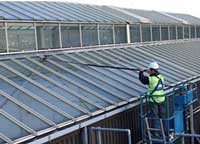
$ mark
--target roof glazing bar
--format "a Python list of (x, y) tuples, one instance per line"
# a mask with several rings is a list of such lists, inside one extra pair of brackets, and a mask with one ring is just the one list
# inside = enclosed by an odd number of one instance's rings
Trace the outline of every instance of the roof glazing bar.
[[(134, 61), (137, 63), (143, 65), (141, 64), (145, 64), (138, 60), (139, 59), (145, 59), (145, 56), (143, 55), (138, 54), (138, 55), (134, 53), (132, 53), (133, 49), (132, 51), (129, 49), (127, 49), (125, 53), (126, 54), (122, 56), (126, 57), (127, 56), (132, 57), (134, 54), (134, 58), (135, 56), (136, 60), (131, 60)], [(177, 78), (175, 77), (185, 78), (183, 77), (182, 77), (178, 74), (177, 73), (175, 74), (171, 72), (172, 71), (162, 67), (161, 70), (163, 70), (163, 72), (167, 72), (166, 75), (167, 76), (169, 81), (170, 81), (170, 78), (175, 79)], [(119, 54), (120, 56), (121, 52), (119, 49)], [(148, 59), (150, 58), (146, 58), (146, 60)], [(150, 59), (149, 61), (151, 61)]]
[[(173, 66), (178, 68), (184, 71), (186, 71), (191, 74), (196, 75), (198, 74), (196, 73), (194, 73), (194, 72), (184, 68), (180, 66), (170, 62), (164, 59), (157, 57), (156, 58), (160, 61), (162, 61), (168, 64), (169, 65), (173, 65)], [(149, 53), (141, 49), (137, 48), (135, 50), (139, 51), (140, 53), (144, 53), (144, 54), (149, 56), (155, 58), (155, 55)]]
[[(48, 93), (52, 95), (53, 96), (54, 96), (59, 99), (65, 103), (70, 105), (76, 109), (80, 111), (88, 114), (91, 115), (91, 113), (87, 110), (85, 108), (81, 107), (78, 105), (70, 101), (64, 97), (59, 94), (56, 93), (49, 89), (50, 88), (45, 87), (39, 83), (38, 83), (27, 77), (21, 74), (20, 76), (22, 77), (36, 86)], [(21, 66), (26, 67), (25, 65), (18, 61), (14, 59), (12, 59), (12, 61), (20, 65)], [(16, 70), (15, 70), (8, 66), (4, 64), (0, 64), (3, 65), (4, 65), (4, 67), (16, 73)], [(34, 74), (40, 75), (38, 73), (38, 72)], [(29, 70), (31, 69), (29, 68), (28, 68)]]
[[(89, 80), (89, 79), (77, 74), (76, 76), (81, 77), (81, 79), (85, 79), (83, 80), (87, 81), (100, 89), (110, 94), (111, 94), (111, 95), (116, 97), (115, 94), (114, 94), (110, 91), (103, 88), (102, 87), (102, 86), (96, 83), (91, 80)], [(61, 61), (65, 61), (65, 60), (55, 55), (53, 56), (55, 57), (59, 60)], [(115, 105), (117, 105), (116, 103)], [(59, 63), (59, 65), (60, 65), (60, 64)]]
[[(56, 123), (55, 123), (52, 121), (48, 119), (39, 113), (34, 110), (28, 106), (19, 101), (10, 95), (1, 90), (0, 91), (0, 95), (6, 98), (7, 99), (8, 99), (20, 107), (32, 114), (36, 117), (43, 121), (49, 125), (56, 127)], [(1, 79), (3, 77), (1, 76), (0, 76)]]
[[(111, 58), (113, 57), (109, 57), (109, 58), (104, 55), (102, 55), (102, 54), (97, 52), (93, 52), (92, 55), (93, 56), (95, 56), (95, 58), (100, 60), (101, 61), (106, 63), (110, 65), (113, 65), (113, 63), (112, 63), (105, 59), (109, 59), (113, 61), (114, 63), (114, 59)], [(120, 77), (121, 77), (126, 80), (136, 84), (141, 84), (138, 82), (133, 81), (135, 80), (130, 79), (123, 75), (119, 74), (114, 70), (113, 69), (109, 69), (107, 70), (111, 71)], [(127, 86), (133, 89), (132, 85), (127, 85)], [(126, 73), (127, 75), (132, 76), (134, 75), (129, 74), (131, 73)], [(141, 86), (145, 88), (145, 86), (143, 85), (139, 85)], [(121, 65), (123, 64), (121, 63), (119, 64)], [(124, 71), (122, 72), (126, 72), (128, 71)], [(100, 64), (99, 61), (98, 64)], [(120, 63), (116, 63), (118, 64)], [(138, 80), (138, 77), (137, 78)], [(124, 84), (126, 85), (125, 83)]]
[[(65, 71), (66, 72), (67, 72), (81, 79), (82, 80), (95, 85), (96, 84), (92, 81), (83, 77), (84, 76), (79, 75), (75, 73), (69, 69), (68, 69), (57, 63), (49, 59), (48, 58), (48, 62), (53, 65)], [(87, 91), (92, 93), (90, 94), (93, 94), (99, 98), (109, 103), (118, 106), (116, 105), (118, 104), (113, 101), (105, 97), (100, 95), (94, 91), (92, 90), (90, 90), (82, 85), (79, 84), (78, 86), (84, 88), (82, 89), (89, 90)], [(62, 76), (61, 74), (58, 75), (63, 77), (62, 78), (68, 81), (69, 80), (70, 80), (70, 78)], [(72, 82), (73, 80), (69, 81)], [(75, 82), (72, 83), (76, 84)]]
[(125, 14), (133, 17), (139, 19), (140, 22), (143, 23), (152, 23), (151, 20), (146, 18), (133, 13), (127, 11), (121, 8), (116, 7), (112, 6), (107, 6), (110, 8), (116, 10)]
[(35, 136), (37, 135), (37, 132), (35, 131), (31, 128), (25, 124), (18, 120), (14, 117), (6, 112), (4, 110), (0, 109), (0, 114), (1, 114), (11, 121), (15, 123), (17, 125), (25, 130)]
[[(132, 59), (129, 59), (133, 57), (137, 59), (139, 57), (136, 55), (129, 55), (133, 53), (130, 52), (130, 49), (125, 50), (128, 52), (123, 51), (125, 52), (123, 53), (122, 51), (118, 50), (114, 51), (113, 54), (118, 54), (120, 58), (121, 59), (122, 59), (127, 63), (131, 65), (132, 65), (133, 61), (135, 65), (136, 63), (140, 68), (140, 66), (144, 66), (145, 62), (144, 64), (143, 62)], [(167, 73), (165, 74), (169, 76), (168, 78), (173, 78), (171, 79), (175, 78), (176, 80), (176, 77), (171, 75)], [(165, 72), (164, 70), (163, 72)], [(125, 53), (127, 54), (124, 54)], [(127, 57), (128, 56), (130, 57)], [(169, 80), (170, 82), (170, 79)]]
[[(103, 57), (105, 57), (109, 60), (112, 60), (113, 62), (117, 62), (116, 63), (126, 67), (130, 67), (131, 66), (126, 63), (120, 62), (122, 61), (117, 61), (117, 60), (112, 53), (113, 52), (109, 52), (109, 53), (105, 51), (101, 52), (103, 53), (96, 53), (99, 55)], [(138, 81), (139, 82), (134, 81), (130, 79), (128, 80), (133, 81), (131, 82), (135, 83), (140, 86), (146, 89), (146, 87)], [(131, 73), (127, 71), (122, 71), (128, 75), (132, 76), (134, 75), (131, 75)], [(138, 80), (138, 77), (137, 78)]]
[[(49, 103), (36, 95), (31, 92), (32, 91), (27, 90), (24, 88), (18, 85), (13, 82), (14, 83), (10, 83), (9, 81), (6, 82), (8, 82), (12, 85), (14, 86), (21, 91), (22, 91), (33, 98), (47, 106), (53, 110), (59, 113), (67, 118), (72, 119), (74, 120), (75, 118), (69, 114), (61, 110), (55, 106)], [(20, 77), (21, 77), (26, 80), (33, 84), (35, 84), (35, 82), (29, 78), (28, 78), (22, 74), (9, 67), (4, 64), (0, 63), (0, 66), (4, 67), (10, 71), (14, 73)], [(38, 87), (40, 88), (39, 85)]]
[(13, 144), (15, 142), (13, 141), (8, 137), (2, 133), (0, 133), (0, 138), (9, 144)]
[[(120, 83), (126, 87), (131, 89), (131, 90), (133, 89), (138, 92), (140, 93), (142, 91), (138, 91), (138, 89), (134, 89), (134, 88), (133, 86), (126, 83), (127, 82), (120, 81), (120, 79), (114, 79), (112, 76), (112, 75), (105, 73), (101, 70), (95, 67), (90, 67), (92, 68), (96, 71), (103, 74), (104, 75), (115, 81), (119, 82)], [(117, 73), (115, 70), (111, 69), (105, 69), (108, 71), (114, 74), (123, 79), (123, 76)], [(103, 61), (104, 62), (106, 61), (102, 60), (104, 59), (97, 57), (96, 58), (93, 52), (92, 54), (90, 53), (88, 53), (86, 54), (92, 57), (94, 57), (99, 60), (99, 59)], [(91, 63), (93, 63), (94, 61), (92, 62), (91, 59), (86, 56), (83, 58), (85, 59)], [(95, 63), (96, 64), (102, 65), (101, 64), (101, 63), (96, 61), (95, 59)], [(81, 55), (77, 53), (78, 57), (82, 57)], [(108, 63), (110, 65), (114, 65), (108, 62), (105, 63)], [(129, 82), (129, 79), (125, 79), (128, 80)]]
[(171, 18), (181, 22), (184, 24), (188, 25), (191, 24), (187, 21), (183, 19), (177, 17), (169, 14), (165, 12), (158, 11), (154, 11), (156, 12), (163, 15)]
[[(91, 75), (91, 76), (96, 78), (105, 83), (106, 83), (112, 87), (116, 87), (115, 88), (118, 89), (117, 87), (111, 85), (113, 84), (109, 83), (106, 81), (99, 78), (94, 74), (90, 73), (92, 72), (87, 71), (79, 66), (78, 66), (74, 64), (70, 64), (68, 65), (72, 65), (82, 71), (86, 73), (87, 74)], [(116, 94), (117, 93), (113, 93), (108, 90), (106, 91), (108, 92), (114, 96), (121, 99), (121, 100), (128, 101), (128, 100), (120, 95)], [(64, 61), (66, 60), (62, 58), (55, 55), (54, 55), (56, 58), (62, 61)]]
[[(102, 71), (102, 69), (100, 70), (94, 67), (90, 67), (90, 68), (99, 73), (105, 76), (106, 77), (107, 77), (113, 81), (117, 81), (116, 79), (113, 79), (113, 77), (109, 75)], [(117, 88), (119, 91), (122, 91), (128, 95), (129, 95), (136, 96), (131, 93), (129, 93), (124, 89), (120, 87), (116, 87), (116, 86), (111, 83), (113, 82), (108, 82), (101, 79), (100, 80), (112, 86), (113, 87)], [(77, 52), (78, 57), (82, 58), (84, 57), (82, 56), (78, 53)], [(69, 55), (68, 57), (69, 57), (73, 60), (75, 60), (74, 57), (73, 57)], [(91, 72), (88, 72), (88, 74), (94, 76)], [(85, 57), (84, 58), (84, 59), (91, 60), (89, 58)], [(95, 78), (99, 79), (99, 77), (95, 75)], [(127, 87), (127, 84), (120, 83), (122, 84), (120, 85), (126, 85)], [(81, 63), (82, 61), (81, 60), (77, 61)], [(78, 67), (82, 69), (79, 65)], [(95, 62), (95, 63), (99, 64), (96, 62)], [(77, 67), (74, 65), (73, 65), (73, 66)], [(119, 82), (119, 79), (118, 81)]]
[[(76, 97), (80, 98), (82, 100), (98, 108), (105, 111), (105, 110), (102, 106), (98, 104), (93, 101), (92, 101), (86, 97), (82, 97), (84, 96), (78, 94), (75, 92), (74, 92), (67, 87), (63, 85), (58, 83), (58, 82), (55, 81), (40, 73), (39, 73), (33, 69), (29, 67), (29, 70), (37, 74), (43, 78), (47, 80), (60, 88), (65, 91), (71, 94)], [(46, 69), (42, 64), (29, 58), (27, 58), (28, 60), (37, 65), (38, 65), (43, 68)], [(52, 70), (50, 69), (47, 70), (52, 73)], [(28, 68), (27, 66), (23, 65), (23, 67)]]

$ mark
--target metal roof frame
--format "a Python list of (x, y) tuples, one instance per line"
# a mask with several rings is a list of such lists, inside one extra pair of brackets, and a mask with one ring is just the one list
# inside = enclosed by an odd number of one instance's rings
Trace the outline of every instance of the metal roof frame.
[[(68, 65), (72, 65), (77, 68), (83, 72), (87, 73), (87, 74), (92, 76), (103, 82), (108, 84), (108, 85), (117, 89), (119, 88), (117, 86), (116, 88), (113, 84), (101, 79), (100, 79), (94, 74), (88, 71), (87, 71), (79, 66), (74, 64), (70, 64)], [(122, 100), (128, 102), (127, 99), (121, 96), (116, 93), (113, 93), (108, 90), (104, 89), (107, 93), (109, 93), (114, 96), (121, 99)], [(65, 60), (59, 57), (55, 56), (57, 58), (62, 61), (66, 61)]]
[[(59, 99), (65, 103), (70, 105), (76, 109), (81, 111), (82, 112), (87, 114), (92, 115), (91, 112), (90, 112), (84, 108), (79, 106), (79, 105), (73, 103), (67, 99), (63, 96), (56, 93), (40, 84), (31, 79), (26, 76), (25, 77), (22, 73), (18, 72), (9, 66), (8, 66), (4, 64), (0, 64), (1, 65), (7, 69), (23, 78), (30, 82), (41, 89), (45, 91), (51, 95), (52, 95)], [(19, 63), (21, 62), (17, 62), (15, 63)], [(15, 61), (17, 60), (12, 60)]]
[[(75, 73), (72, 73), (74, 72), (69, 69), (67, 69), (61, 65), (49, 59), (48, 62), (49, 62), (55, 66), (62, 69), (63, 70), (72, 74), (80, 78), (81, 79), (86, 81), (92, 84), (93, 84), (93, 82)], [(103, 100), (115, 106), (115, 107), (119, 105), (118, 104), (111, 100), (107, 98), (102, 96), (95, 92), (95, 95), (102, 99)], [(94, 90), (92, 93), (94, 94)]]
[(3, 80), (16, 88), (26, 94), (34, 99), (39, 102), (43, 104), (51, 109), (67, 118), (74, 120), (75, 120), (75, 118), (69, 114), (68, 114), (60, 109), (53, 105), (41, 98), (34, 94), (30, 91), (15, 83), (1, 75), (2, 80)]
[[(84, 97), (80, 95), (79, 95), (75, 92), (74, 92), (67, 87), (63, 85), (62, 85), (55, 81), (49, 78), (43, 74), (38, 72), (32, 68), (21, 63), (17, 60), (13, 60), (14, 62), (23, 67), (27, 69), (32, 72), (48, 81), (56, 86), (57, 86), (63, 90), (69, 93), (78, 98), (79, 98), (84, 101), (104, 111), (104, 108), (98, 104), (92, 101), (86, 97)], [(44, 68), (43, 65), (42, 65), (38, 62), (31, 59), (32, 58), (28, 58), (26, 59), (37, 65)], [(51, 71), (50, 68), (48, 71), (52, 72)]]
[[(45, 50), (45, 52), (31, 53), (16, 55), (11, 55), (6, 58), (4, 57), (0, 63), (1, 69), (7, 71), (11, 75), (0, 74), (0, 78), (5, 85), (2, 91), (0, 89), (0, 95), (16, 105), (21, 109), (26, 111), (49, 127), (35, 133), (31, 132), (28, 136), (15, 140), (11, 140), (15, 143), (21, 142), (43, 134), (47, 134), (61, 128), (69, 126), (71, 129), (72, 124), (75, 122), (101, 114), (119, 106), (125, 105), (125, 108), (131, 102), (135, 101), (138, 97), (137, 93), (145, 91), (145, 87), (139, 83), (135, 72), (95, 68), (92, 67), (88, 68), (70, 63), (68, 68), (68, 62), (90, 63), (111, 65), (115, 64), (126, 67), (146, 67), (149, 61), (154, 59), (163, 63), (162, 73), (168, 77), (167, 82), (171, 84), (180, 81), (178, 82), (188, 81), (199, 78), (198, 63), (200, 60), (199, 55), (195, 53), (199, 51), (198, 46), (200, 42), (199, 40), (190, 40), (172, 41), (151, 43), (135, 44), (114, 45), (94, 48), (93, 47), (81, 48), (77, 50), (73, 49), (58, 50), (49, 52)], [(65, 99), (64, 95), (59, 93), (59, 90), (71, 94), (74, 98), (82, 100), (93, 106), (83, 111), (83, 106), (77, 107), (73, 113), (77, 112), (78, 116), (70, 115), (68, 110), (64, 111), (60, 109), (50, 101), (50, 102), (40, 97), (40, 93), (34, 95), (32, 90), (25, 86), (20, 84), (22, 81), (26, 82), (35, 87), (40, 89), (50, 96), (59, 100), (59, 102), (67, 106), (72, 106)], [(16, 97), (12, 98), (12, 94), (8, 93), (5, 86), (7, 85), (20, 93), (22, 93), (35, 100), (49, 109), (49, 110), (57, 112), (54, 114), (66, 118), (58, 122), (42, 112), (39, 111), (30, 105), (30, 106)], [(174, 53), (179, 53), (178, 61), (186, 62), (183, 56), (191, 57), (190, 61), (183, 68), (181, 62), (180, 66), (178, 63), (172, 64), (168, 60), (172, 57)], [(16, 125), (19, 122), (10, 116), (9, 120)], [(59, 88), (57, 92), (48, 87), (48, 83), (52, 86)], [(66, 82), (72, 85), (75, 85), (71, 88), (61, 84)], [(97, 102), (91, 98), (91, 96), (96, 98), (100, 101)], [(32, 77), (29, 77), (30, 74), (36, 76), (37, 80)], [(81, 93), (77, 93), (76, 89), (80, 89)], [(89, 94), (86, 98), (81, 94)], [(43, 62), (39, 61), (44, 58), (46, 58)], [(155, 53), (157, 49), (161, 50), (155, 54)], [(91, 85), (94, 85), (95, 89), (92, 89)], [(34, 67), (41, 69), (37, 71)], [(6, 111), (1, 115), (5, 116)], [(28, 129), (25, 123), (24, 128)], [(33, 129), (32, 124), (28, 125)], [(190, 52), (192, 48), (195, 52)], [(175, 68), (177, 69), (171, 72), (169, 72)], [(14, 79), (17, 75), (19, 79)], [(113, 91), (108, 88), (113, 87)], [(59, 82), (59, 79), (63, 79), (64, 80)], [(175, 76), (169, 76), (173, 74), (174, 72)], [(40, 83), (41, 80), (46, 83)], [(96, 88), (101, 91), (95, 91)], [(89, 110), (93, 108), (94, 106), (95, 110)], [(132, 83), (134, 88), (131, 89)], [(126, 87), (127, 91), (122, 88)], [(46, 57), (41, 56), (47, 54)], [(27, 71), (23, 75), (23, 71)], [(45, 73), (49, 73), (48, 77)], [(77, 102), (73, 102), (77, 105), (78, 104)], [(166, 57), (162, 56), (168, 54)], [(172, 50), (169, 53), (168, 50)], [(121, 88), (117, 88), (118, 85)], [(81, 107), (82, 111), (79, 110)], [(193, 63), (191, 62), (197, 60)], [(87, 85), (82, 85), (84, 83)]]
[(191, 24), (187, 21), (183, 19), (177, 17), (169, 14), (165, 12), (157, 11), (155, 12), (159, 13), (163, 15), (171, 18), (179, 21), (183, 23), (184, 24), (188, 25)]

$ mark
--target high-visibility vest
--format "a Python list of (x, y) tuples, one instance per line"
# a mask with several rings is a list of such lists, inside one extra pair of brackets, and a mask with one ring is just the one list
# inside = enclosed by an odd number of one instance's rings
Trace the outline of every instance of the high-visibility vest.
[(148, 91), (149, 96), (150, 94), (149, 101), (152, 102), (160, 103), (165, 101), (164, 90), (163, 91), (164, 83), (164, 78), (163, 76), (159, 74), (160, 75), (154, 76), (149, 76), (148, 78), (149, 80)]

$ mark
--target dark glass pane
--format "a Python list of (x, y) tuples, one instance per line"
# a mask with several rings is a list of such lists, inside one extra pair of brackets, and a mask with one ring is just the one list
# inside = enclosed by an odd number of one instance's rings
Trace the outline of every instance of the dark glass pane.
[(183, 27), (179, 26), (178, 28), (177, 26), (178, 38), (179, 39), (183, 39)]
[(189, 38), (189, 27), (184, 27), (184, 38)]
[(191, 38), (195, 38), (195, 27), (193, 26), (191, 26)]
[(100, 44), (103, 45), (108, 44), (112, 44), (113, 42), (113, 29), (112, 25), (100, 25), (99, 28), (100, 40)]
[(8, 23), (8, 44), (9, 50), (10, 52), (21, 51), (26, 51), (35, 50), (35, 39), (34, 28), (33, 24), (29, 23)]
[(141, 41), (140, 38), (141, 34), (140, 33), (140, 25), (131, 25), (130, 28), (130, 33), (131, 41), (132, 43), (136, 42), (140, 42)]
[(151, 39), (150, 32), (150, 26), (147, 26), (143, 25), (142, 28), (142, 36), (143, 42), (148, 41), (152, 40)]
[(196, 27), (197, 38), (200, 38), (200, 27)]
[(58, 26), (56, 25), (40, 25), (42, 26), (37, 26), (37, 33), (38, 45), (38, 49), (53, 49), (58, 48), (60, 47), (59, 42), (59, 33)]
[(97, 32), (97, 26), (95, 25), (83, 25), (82, 27), (81, 25), (82, 33), (82, 38), (83, 46), (87, 46), (98, 45)]
[(160, 41), (160, 27), (158, 26), (152, 26), (152, 40), (155, 41)]
[(162, 26), (161, 29), (162, 36), (162, 40), (168, 40), (169, 39), (168, 34), (168, 27), (166, 26)]
[(127, 42), (126, 30), (126, 26), (115, 26), (114, 30), (115, 28), (115, 42), (116, 44), (125, 43)]
[(170, 26), (170, 38), (171, 40), (175, 40), (176, 38), (176, 27), (174, 26)]
[(6, 47), (6, 42), (5, 31), (5, 27), (3, 23), (1, 24), (0, 25), (0, 53), (7, 52)]
[(80, 35), (79, 26), (77, 25), (64, 25), (62, 26), (61, 26), (62, 42), (62, 47), (66, 48), (69, 47), (76, 47), (80, 46)]

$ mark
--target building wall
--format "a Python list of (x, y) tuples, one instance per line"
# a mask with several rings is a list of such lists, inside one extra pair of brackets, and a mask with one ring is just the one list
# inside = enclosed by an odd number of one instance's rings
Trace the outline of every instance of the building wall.
[[(90, 128), (93, 127), (97, 127), (116, 128), (124, 128), (131, 129), (132, 139), (132, 144), (135, 144), (141, 140), (140, 118), (140, 111), (139, 106), (134, 107), (134, 108), (118, 114), (114, 116), (107, 119), (105, 119), (99, 122), (94, 124), (87, 127), (88, 131), (88, 138), (89, 144), (98, 144), (97, 139), (97, 133), (91, 133)], [(82, 135), (83, 133), (83, 128), (79, 130), (74, 132), (47, 143), (45, 144), (84, 144)], [(128, 144), (127, 134), (111, 132), (103, 132), (101, 136), (102, 138), (102, 144)], [(198, 113), (194, 115), (195, 122), (194, 120), (195, 130), (196, 133), (200, 133), (200, 121), (199, 123), (200, 118), (200, 114)], [(200, 81), (196, 84), (198, 84), (198, 89), (200, 94)], [(186, 141), (190, 140), (187, 137)]]

